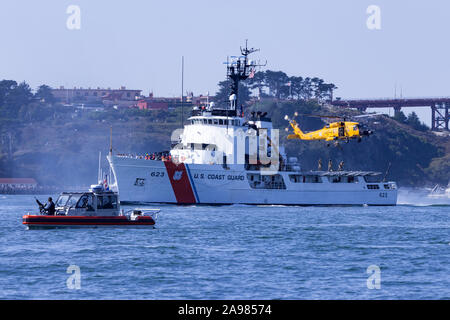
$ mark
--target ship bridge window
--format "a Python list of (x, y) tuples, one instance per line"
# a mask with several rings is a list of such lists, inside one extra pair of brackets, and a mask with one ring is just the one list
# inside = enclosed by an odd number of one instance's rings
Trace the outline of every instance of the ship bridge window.
[(222, 119), (219, 119), (219, 125), (223, 125), (224, 124)]
[(366, 175), (368, 176), (364, 176), (364, 180), (369, 183), (377, 183), (381, 182), (381, 176), (379, 175)]
[(329, 176), (328, 178), (329, 182), (334, 183), (353, 183), (357, 182), (357, 178), (356, 180), (354, 176)]
[(207, 119), (203, 119), (203, 124), (207, 124)]
[(286, 189), (286, 186), (284, 182), (283, 178), (280, 174), (270, 175), (262, 175), (258, 173), (248, 173), (247, 177), (249, 184), (252, 189)]
[(217, 146), (213, 144), (202, 144), (202, 149), (204, 150), (213, 151), (217, 150)]
[(212, 120), (210, 119), (208, 119), (208, 124), (212, 124)]
[(332, 176), (328, 177), (328, 180), (332, 183), (338, 183), (343, 182), (343, 180), (341, 176)]
[(218, 124), (218, 119), (214, 119), (213, 122), (214, 124)]
[(379, 185), (375, 184), (374, 185), (368, 184), (367, 187), (367, 189), (379, 189), (380, 188)]
[(290, 181), (294, 183), (322, 183), (322, 179), (320, 176), (316, 175), (303, 175), (291, 174), (290, 176), (289, 174)]
[(191, 151), (198, 150), (207, 150), (212, 151), (217, 149), (217, 146), (213, 144), (208, 144), (202, 143), (204, 144), (198, 143), (190, 143), (187, 145), (187, 149), (190, 149)]

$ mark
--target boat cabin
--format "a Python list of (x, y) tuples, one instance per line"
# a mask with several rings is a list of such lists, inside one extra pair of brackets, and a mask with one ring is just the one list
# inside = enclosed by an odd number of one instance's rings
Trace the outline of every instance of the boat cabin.
[(60, 194), (55, 204), (57, 215), (78, 216), (116, 216), (120, 215), (118, 194), (114, 192), (96, 189), (92, 189), (88, 192), (64, 192)]

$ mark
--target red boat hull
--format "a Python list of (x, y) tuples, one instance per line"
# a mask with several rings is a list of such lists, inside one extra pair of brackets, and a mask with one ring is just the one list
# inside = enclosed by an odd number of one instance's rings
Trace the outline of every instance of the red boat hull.
[(35, 227), (39, 228), (52, 227), (98, 227), (105, 226), (109, 227), (132, 226), (138, 226), (153, 227), (155, 223), (154, 219), (150, 216), (140, 216), (135, 219), (137, 220), (131, 220), (125, 216), (80, 216), (36, 215), (23, 215), (23, 224), (30, 228)]

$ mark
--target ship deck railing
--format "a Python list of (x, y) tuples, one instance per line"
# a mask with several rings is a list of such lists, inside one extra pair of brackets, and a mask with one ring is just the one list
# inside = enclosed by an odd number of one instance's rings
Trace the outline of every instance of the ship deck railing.
[(369, 171), (345, 171), (341, 170), (343, 171), (315, 171), (301, 172), (304, 173), (322, 176), (374, 176), (381, 175), (381, 172)]

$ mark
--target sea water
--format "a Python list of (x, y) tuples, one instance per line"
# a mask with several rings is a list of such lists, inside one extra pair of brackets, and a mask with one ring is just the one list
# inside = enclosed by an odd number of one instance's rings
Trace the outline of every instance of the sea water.
[(446, 205), (405, 204), (394, 207), (299, 207), (234, 205), (230, 206), (147, 206), (162, 208), (155, 229), (114, 228), (27, 230), (22, 224), (22, 216), (28, 212), (36, 212), (37, 208), (33, 196), (15, 195), (0, 195), (0, 298), (5, 299), (450, 299), (450, 207)]

